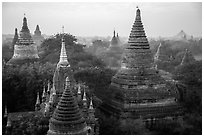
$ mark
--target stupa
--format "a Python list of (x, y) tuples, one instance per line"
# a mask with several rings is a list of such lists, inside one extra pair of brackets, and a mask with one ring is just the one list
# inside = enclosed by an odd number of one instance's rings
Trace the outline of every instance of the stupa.
[(30, 33), (30, 29), (29, 31), (27, 24), (27, 20), (25, 16), (23, 19), (23, 24), (22, 28), (20, 32), (20, 36), (19, 36), (17, 41), (14, 46), (14, 52), (13, 56), (9, 61), (7, 64), (12, 64), (16, 63), (20, 61), (23, 61), (27, 59), (31, 60), (35, 59), (34, 60), (39, 58), (37, 48), (37, 46), (35, 45)]
[(115, 30), (114, 30), (112, 39), (111, 40), (109, 50), (113, 52), (121, 51), (120, 44), (120, 40), (119, 39), (118, 32), (116, 37), (115, 32)]
[(56, 105), (57, 103), (58, 102), (60, 97), (61, 97), (65, 87), (65, 80), (68, 75), (72, 81), (71, 70), (71, 68), (67, 58), (66, 50), (65, 45), (65, 41), (63, 36), (62, 39), (62, 44), (60, 54), (60, 58), (55, 71), (54, 73), (53, 80), (53, 87), (54, 87), (56, 91), (55, 92), (57, 96), (56, 101), (54, 101)]
[(87, 133), (87, 128), (85, 120), (82, 116), (82, 112), (80, 110), (76, 99), (73, 95), (73, 93), (71, 89), (70, 82), (69, 78), (67, 76), (66, 81), (66, 87), (60, 100), (58, 104), (50, 121), (48, 134), (51, 135), (86, 135)]
[(38, 24), (36, 27), (36, 30), (34, 32), (33, 39), (37, 46), (38, 47), (40, 47), (41, 43), (43, 42), (44, 38), (41, 34), (41, 32)]
[(140, 118), (138, 117), (149, 118), (162, 117), (179, 115), (181, 109), (177, 102), (177, 98), (178, 96), (176, 88), (169, 83), (166, 82), (157, 72), (154, 66), (154, 58), (151, 52), (149, 44), (144, 30), (143, 25), (141, 20), (140, 9), (137, 9), (136, 14), (136, 18), (134, 23), (129, 37), (128, 44), (124, 51), (120, 69), (112, 79), (110, 87), (110, 92), (114, 93), (113, 97), (105, 100), (104, 106), (101, 107), (102, 110), (118, 117), (123, 118)]

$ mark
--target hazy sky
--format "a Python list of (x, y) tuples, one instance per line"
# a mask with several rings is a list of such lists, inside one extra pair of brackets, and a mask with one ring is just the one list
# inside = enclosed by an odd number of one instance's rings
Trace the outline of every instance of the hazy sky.
[(144, 25), (144, 28), (148, 37), (167, 36), (171, 36), (176, 35), (179, 31), (184, 30), (187, 34), (195, 36), (202, 36), (202, 3), (189, 3), (185, 2), (163, 3), (136, 3), (130, 2), (116, 3), (112, 2), (96, 3), (75, 3), (71, 2), (67, 3), (50, 3), (46, 2), (42, 3), (41, 2), (35, 3), (34, 2), (26, 3), (21, 2), (15, 3), (10, 2), (8, 3), (4, 2), (2, 5), (2, 30), (3, 34), (14, 34), (14, 29), (17, 27), (19, 32), (22, 26), (22, 21), (25, 12), (28, 22), (28, 27), (33, 34), (37, 24), (39, 25), (42, 33), (48, 35), (55, 34), (62, 31), (61, 30), (63, 24), (65, 27), (65, 32), (69, 33), (76, 36), (112, 36), (114, 28), (118, 32), (120, 36), (128, 37), (133, 23), (135, 19), (136, 9), (137, 4), (141, 11), (142, 20)]

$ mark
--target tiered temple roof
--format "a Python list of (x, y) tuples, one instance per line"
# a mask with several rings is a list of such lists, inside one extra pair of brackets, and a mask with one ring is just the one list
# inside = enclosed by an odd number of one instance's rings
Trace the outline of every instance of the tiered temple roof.
[(163, 111), (166, 106), (166, 108), (170, 107), (173, 112), (177, 106), (175, 101), (174, 101), (177, 96), (176, 91), (161, 78), (157, 73), (154, 67), (154, 59), (152, 54), (150, 48), (148, 41), (146, 37), (141, 18), (139, 9), (137, 9), (135, 22), (134, 22), (129, 38), (128, 45), (125, 50), (122, 61), (121, 67), (117, 74), (112, 78), (112, 82), (110, 88), (111, 92), (115, 92), (115, 96), (113, 99), (109, 100), (106, 107), (110, 107), (110, 111), (116, 111), (112, 113), (120, 113), (119, 115), (123, 117), (138, 117), (143, 114), (135, 111), (144, 111), (144, 115), (150, 115), (154, 113), (154, 115), (159, 112), (164, 113)]
[(27, 20), (25, 16), (23, 19), (23, 24), (22, 28), (20, 32), (20, 35), (18, 43), (20, 45), (27, 45), (34, 44), (34, 42), (31, 36), (30, 31), (28, 28), (27, 24)]
[(7, 64), (14, 64), (20, 61), (15, 61), (17, 60), (21, 60), (20, 62), (26, 59), (37, 59), (39, 58), (37, 48), (37, 46), (35, 45), (30, 33), (30, 29), (29, 31), (27, 24), (27, 20), (25, 16), (23, 19), (23, 25), (21, 30), (17, 41), (14, 46), (14, 54), (12, 58)]
[(54, 135), (67, 134), (71, 135), (80, 134), (87, 134), (87, 129), (86, 125), (85, 120), (83, 117), (76, 100), (71, 89), (70, 84), (69, 78), (67, 76), (66, 81), (66, 87), (62, 96), (57, 106), (51, 119), (50, 118), (50, 122), (48, 134), (56, 134)]

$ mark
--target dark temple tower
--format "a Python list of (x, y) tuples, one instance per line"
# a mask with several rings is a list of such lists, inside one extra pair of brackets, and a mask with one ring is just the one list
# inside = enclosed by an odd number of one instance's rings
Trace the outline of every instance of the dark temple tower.
[(154, 66), (154, 60), (153, 55), (151, 52), (149, 44), (147, 39), (145, 33), (141, 19), (140, 13), (140, 9), (137, 9), (135, 22), (134, 22), (129, 38), (128, 45), (124, 51), (120, 70), (116, 74), (112, 79), (110, 87), (110, 92), (114, 92), (114, 97), (110, 99), (106, 99), (105, 107), (102, 107), (103, 110), (112, 114), (118, 117), (125, 118), (137, 118), (141, 117), (146, 118), (172, 116), (176, 115), (180, 113), (180, 107), (177, 103), (177, 91), (168, 83), (163, 79), (160, 76), (157, 72)]
[(50, 121), (48, 134), (51, 135), (86, 135), (87, 133), (87, 126), (85, 120), (82, 115), (82, 113), (79, 108), (77, 101), (73, 94), (72, 89), (70, 85), (70, 81), (68, 77), (66, 79), (66, 87), (60, 100), (58, 104)]

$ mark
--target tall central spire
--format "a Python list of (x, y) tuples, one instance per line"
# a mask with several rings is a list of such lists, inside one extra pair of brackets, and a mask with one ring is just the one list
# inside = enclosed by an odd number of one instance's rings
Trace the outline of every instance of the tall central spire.
[(69, 67), (69, 61), (68, 63), (67, 57), (65, 45), (64, 34), (64, 25), (62, 28), (63, 35), (62, 33), (62, 43), (60, 55), (60, 62), (59, 60), (58, 65), (67, 66), (68, 65)]

